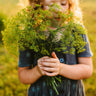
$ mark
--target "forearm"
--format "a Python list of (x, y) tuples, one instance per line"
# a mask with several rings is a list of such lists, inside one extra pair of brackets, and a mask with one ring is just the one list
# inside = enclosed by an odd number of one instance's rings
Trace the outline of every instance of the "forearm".
[(35, 82), (42, 76), (37, 66), (35, 66), (35, 67), (31, 69), (27, 69), (23, 70), (20, 72), (19, 77), (20, 81), (24, 84), (31, 84)]
[(60, 74), (61, 75), (67, 78), (76, 80), (88, 78), (92, 75), (92, 68), (89, 68), (91, 67), (85, 64), (82, 64), (70, 65), (65, 64), (61, 63), (61, 67)]

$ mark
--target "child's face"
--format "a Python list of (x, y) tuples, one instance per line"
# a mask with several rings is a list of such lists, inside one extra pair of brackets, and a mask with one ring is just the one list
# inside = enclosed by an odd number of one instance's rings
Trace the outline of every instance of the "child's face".
[(49, 9), (49, 5), (53, 5), (51, 4), (56, 3), (60, 6), (61, 6), (62, 10), (61, 9), (62, 12), (66, 11), (69, 7), (69, 5), (68, 0), (43, 0), (43, 6), (44, 10)]

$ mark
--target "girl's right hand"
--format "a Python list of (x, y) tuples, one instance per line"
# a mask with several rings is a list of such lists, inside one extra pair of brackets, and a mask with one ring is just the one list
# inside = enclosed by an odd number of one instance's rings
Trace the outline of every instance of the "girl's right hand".
[(51, 58), (47, 56), (45, 56), (43, 57), (38, 59), (37, 62), (37, 66), (39, 71), (42, 76), (45, 75), (45, 71), (40, 68), (41, 66), (41, 62), (42, 62), (44, 58)]

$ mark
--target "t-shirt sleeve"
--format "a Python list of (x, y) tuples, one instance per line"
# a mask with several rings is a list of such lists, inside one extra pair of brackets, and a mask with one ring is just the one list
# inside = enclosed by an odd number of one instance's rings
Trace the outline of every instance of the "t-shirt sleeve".
[(18, 66), (21, 67), (27, 67), (32, 65), (33, 63), (34, 58), (34, 54), (33, 50), (29, 50), (27, 49), (23, 51), (19, 50), (19, 55)]
[(93, 54), (90, 47), (89, 41), (87, 35), (88, 34), (83, 34), (82, 37), (83, 37), (85, 42), (87, 42), (85, 46), (84, 45), (85, 51), (81, 52), (78, 54), (77, 53), (77, 57), (92, 57), (93, 55)]

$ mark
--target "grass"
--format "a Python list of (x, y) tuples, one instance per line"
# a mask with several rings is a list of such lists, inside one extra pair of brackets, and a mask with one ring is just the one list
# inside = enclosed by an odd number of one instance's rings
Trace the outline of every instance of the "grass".
[(81, 5), (80, 5), (82, 9), (83, 13), (83, 16), (84, 24), (88, 31), (88, 37), (90, 42), (90, 46), (93, 53), (93, 58), (92, 56), (93, 64), (93, 76), (92, 74), (91, 78), (87, 79), (84, 80), (84, 83), (86, 92), (86, 96), (96, 96), (96, 90), (95, 92), (96, 88), (96, 47), (95, 49), (96, 43), (96, 29), (95, 31), (96, 25), (96, 0), (82, 0), (81, 3)]
[(2, 12), (8, 16), (14, 15), (18, 12), (19, 8), (18, 8), (17, 4), (19, 0), (0, 0), (0, 12)]

